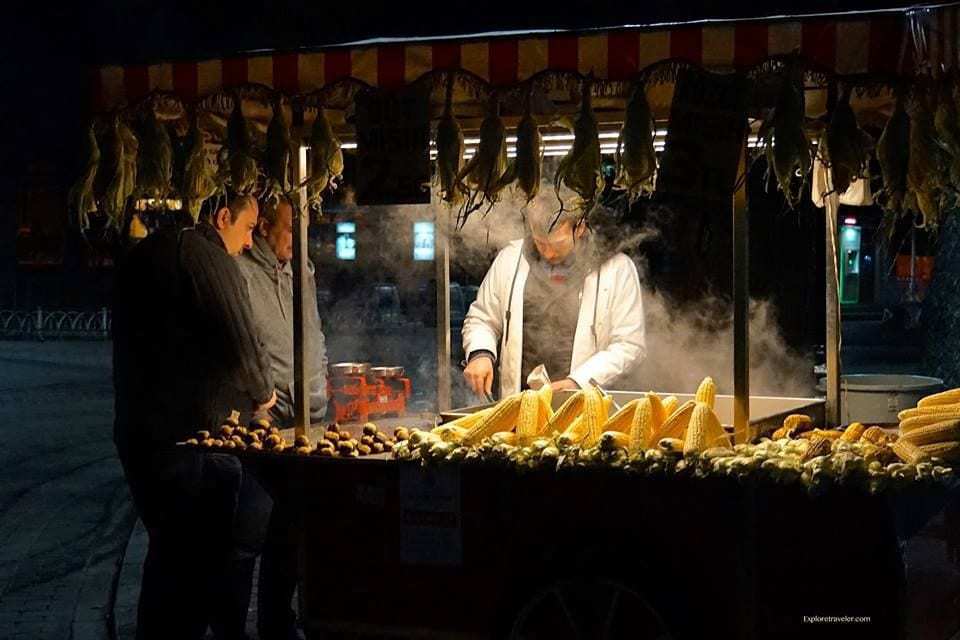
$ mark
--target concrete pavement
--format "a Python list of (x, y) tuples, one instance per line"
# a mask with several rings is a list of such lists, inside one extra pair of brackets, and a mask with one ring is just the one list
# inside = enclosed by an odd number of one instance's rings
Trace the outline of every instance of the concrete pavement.
[(5, 443), (0, 449), (0, 638), (32, 640), (106, 638), (111, 618), (110, 606), (118, 561), (136, 518), (112, 443), (112, 390), (109, 342), (44, 343), (4, 342), (0, 344), (0, 438)]

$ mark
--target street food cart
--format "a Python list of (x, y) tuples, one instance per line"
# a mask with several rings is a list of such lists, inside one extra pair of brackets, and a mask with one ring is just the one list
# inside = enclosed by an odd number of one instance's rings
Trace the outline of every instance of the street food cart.
[[(394, 460), (387, 454), (358, 459), (244, 453), (279, 499), (296, 505), (302, 537), (304, 628), (311, 637), (352, 637), (685, 638), (902, 637), (906, 588), (900, 544), (938, 511), (951, 483), (909, 485), (899, 491), (873, 493), (841, 484), (814, 496), (795, 485), (678, 475), (621, 473), (601, 468), (518, 469), (509, 465), (425, 465)], [(958, 66), (957, 6), (673, 25), (627, 26), (583, 33), (553, 32), (386, 42), (226, 59), (100, 68), (97, 93), (104, 108), (138, 104), (175, 123), (196, 106), (206, 130), (221, 138), (238, 100), (241, 114), (266, 131), (275, 105), (289, 111), (302, 143), (292, 161), (297, 185), (313, 174), (306, 155), (307, 130), (326, 112), (346, 149), (356, 137), (347, 114), (365, 92), (423, 87), (431, 121), (452, 112), (467, 133), (463, 156), (478, 154), (475, 135), (493, 95), (501, 99), (498, 114), (511, 129), (523, 116), (523, 96), (538, 93), (550, 116), (577, 114), (585, 91), (592, 92), (602, 153), (618, 152), (616, 141), (631, 91), (644, 90), (654, 122), (653, 146), (669, 155), (676, 139), (677, 86), (688, 73), (714, 79), (720, 74), (752, 93), (734, 112), (742, 121), (734, 156), (742, 159), (726, 189), (733, 223), (735, 394), (719, 397), (717, 413), (741, 446), (781, 423), (785, 414), (806, 413), (819, 424), (839, 426), (839, 304), (835, 286), (827, 286), (827, 400), (752, 397), (749, 390), (748, 264), (746, 156), (776, 142), (763, 126), (789, 71), (799, 68), (806, 112), (799, 119), (812, 136), (821, 134), (840, 94), (862, 118), (886, 119), (903, 87)], [(455, 212), (438, 216), (438, 404), (444, 420), (471, 412), (449, 408), (449, 258), (446, 240)], [(308, 215), (304, 205), (295, 226), (296, 287), (305, 282)], [(834, 226), (838, 194), (827, 194), (827, 274), (837, 274)], [(545, 123), (545, 152), (567, 153), (575, 136)], [(296, 311), (298, 387), (306, 382), (301, 305)], [(306, 406), (298, 406), (297, 436), (317, 437)], [(821, 625), (823, 617), (851, 618), (850, 623)], [(700, 131), (710, 146), (721, 130)], [(630, 392), (613, 391), (622, 403)]]

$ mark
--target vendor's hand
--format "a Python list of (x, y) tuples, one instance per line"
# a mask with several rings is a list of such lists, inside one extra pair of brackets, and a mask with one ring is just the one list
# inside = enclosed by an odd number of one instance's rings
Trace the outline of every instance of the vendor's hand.
[(264, 414), (276, 404), (277, 400), (277, 395), (274, 389), (270, 398), (267, 402), (260, 405), (256, 408), (255, 414), (260, 415)]
[(493, 361), (488, 355), (479, 355), (471, 360), (466, 366), (464, 370), (464, 376), (468, 384), (475, 393), (482, 396), (485, 395), (489, 396), (492, 392), (493, 376)]
[(579, 385), (576, 382), (569, 378), (564, 378), (564, 379), (551, 383), (551, 388), (555, 391), (570, 390), (574, 390), (579, 389)]

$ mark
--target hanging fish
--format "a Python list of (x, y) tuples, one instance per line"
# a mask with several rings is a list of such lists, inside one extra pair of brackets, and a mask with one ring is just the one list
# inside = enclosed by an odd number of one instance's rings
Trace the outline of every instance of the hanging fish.
[(907, 105), (907, 110), (910, 120), (910, 134), (908, 168), (906, 182), (907, 190), (904, 202), (905, 209), (921, 216), (921, 227), (936, 228), (939, 222), (941, 193), (945, 185), (944, 172), (946, 164), (942, 149), (936, 135), (934, 120), (924, 90), (917, 86)]
[(772, 170), (779, 186), (789, 206), (794, 207), (799, 203), (803, 185), (796, 192), (791, 188), (793, 177), (799, 171), (805, 182), (812, 166), (811, 145), (805, 130), (805, 98), (803, 82), (803, 72), (797, 63), (791, 63), (788, 67), (784, 76), (776, 104), (769, 120), (761, 127), (758, 136), (763, 147), (767, 162), (768, 172)]
[(907, 176), (909, 157), (911, 123), (904, 107), (904, 100), (902, 94), (897, 97), (894, 110), (878, 141), (876, 151), (883, 181), (885, 197), (883, 206), (886, 210), (896, 213), (901, 211), (907, 187)]
[(308, 202), (312, 208), (319, 209), (322, 199), (322, 193), (329, 185), (335, 186), (335, 181), (343, 172), (344, 161), (340, 142), (335, 135), (323, 108), (318, 106), (316, 118), (311, 129), (310, 146), (311, 170), (310, 176), (303, 183), (308, 192), (307, 196)]
[(616, 157), (618, 171), (616, 184), (626, 189), (631, 200), (640, 194), (652, 192), (657, 165), (654, 143), (655, 124), (646, 98), (644, 85), (638, 83), (634, 87), (626, 107), (624, 123), (618, 138)]
[(493, 100), (480, 128), (479, 141), (476, 153), (462, 168), (457, 178), (459, 186), (468, 196), (459, 214), (458, 224), (462, 226), (470, 215), (486, 201), (491, 207), (499, 201), (499, 195), (504, 186), (502, 179), (506, 170), (507, 158), (505, 127), (499, 115), (499, 104)]
[(142, 134), (138, 165), (136, 185), (136, 196), (141, 198), (160, 199), (166, 198), (172, 190), (173, 156), (173, 149), (170, 137), (166, 127), (160, 121), (152, 109), (146, 119)]
[(834, 190), (842, 195), (847, 190), (852, 182), (865, 177), (869, 159), (868, 153), (872, 143), (868, 135), (859, 128), (853, 111), (850, 105), (850, 93), (847, 89), (840, 96), (820, 145), (823, 162), (830, 170)]
[(463, 194), (457, 179), (462, 165), (464, 145), (464, 138), (461, 127), (453, 115), (452, 110), (453, 78), (448, 79), (444, 112), (439, 121), (437, 127), (435, 144), (437, 152), (436, 167), (436, 180), (439, 184), (441, 199), (451, 206), (458, 204), (462, 200)]
[(289, 192), (291, 188), (290, 174), (293, 154), (293, 146), (291, 140), (290, 128), (285, 115), (281, 99), (277, 98), (273, 106), (273, 114), (267, 129), (265, 161), (266, 185), (264, 195), (264, 199), (269, 202), (277, 202), (280, 196)]
[(248, 195), (253, 194), (257, 186), (258, 172), (257, 162), (254, 157), (249, 127), (242, 111), (242, 99), (235, 95), (233, 108), (228, 119), (227, 130), (227, 158), (229, 165), (229, 178), (232, 188), (239, 194)]
[(601, 183), (601, 155), (598, 126), (591, 104), (591, 84), (585, 81), (581, 93), (581, 107), (572, 127), (574, 139), (571, 149), (560, 161), (554, 180), (555, 191), (561, 204), (560, 213), (564, 210), (560, 194), (561, 184), (578, 194), (580, 200), (578, 207), (582, 216), (586, 216), (591, 211), (596, 200)]
[(88, 128), (86, 158), (84, 173), (73, 186), (70, 191), (68, 198), (76, 226), (82, 231), (86, 231), (89, 227), (88, 213), (97, 211), (97, 207), (94, 189), (94, 185), (101, 159), (101, 155), (96, 136), (95, 125), (92, 121)]
[(184, 171), (184, 181), (182, 189), (182, 194), (186, 202), (186, 207), (195, 222), (197, 222), (203, 203), (218, 192), (218, 188), (214, 170), (208, 159), (208, 155), (205, 148), (202, 132), (196, 119), (194, 119), (189, 134), (190, 145)]

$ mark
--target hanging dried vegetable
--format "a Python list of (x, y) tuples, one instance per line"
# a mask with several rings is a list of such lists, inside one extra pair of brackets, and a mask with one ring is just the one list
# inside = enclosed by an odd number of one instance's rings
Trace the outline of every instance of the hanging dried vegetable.
[(517, 128), (516, 156), (511, 166), (519, 189), (524, 193), (527, 204), (535, 198), (539, 190), (541, 178), (542, 146), (542, 139), (537, 122), (531, 111), (530, 99), (528, 100), (525, 113)]
[(618, 138), (616, 158), (618, 170), (616, 184), (626, 189), (631, 200), (642, 194), (652, 192), (657, 165), (654, 144), (655, 124), (646, 97), (644, 85), (639, 83), (634, 86), (626, 108), (624, 123)]
[(878, 141), (876, 151), (883, 181), (885, 197), (882, 204), (887, 211), (899, 213), (902, 208), (907, 187), (907, 175), (909, 159), (910, 135), (911, 123), (905, 109), (903, 95), (898, 95), (894, 110)]
[(234, 97), (234, 106), (228, 119), (227, 130), (227, 152), (229, 167), (229, 180), (232, 187), (237, 193), (247, 195), (253, 194), (257, 186), (258, 174), (258, 168), (254, 153), (249, 127), (242, 111), (242, 101), (239, 95)]
[(280, 196), (288, 193), (291, 189), (290, 174), (294, 149), (292, 144), (289, 124), (285, 115), (281, 98), (277, 99), (273, 106), (273, 113), (267, 129), (266, 140), (265, 163), (266, 182), (264, 198), (267, 202), (277, 202)]
[(910, 118), (910, 133), (906, 196), (903, 203), (905, 209), (921, 216), (920, 226), (934, 228), (938, 225), (940, 213), (940, 200), (945, 182), (943, 178), (945, 165), (945, 160), (942, 149), (936, 135), (934, 120), (928, 103), (929, 97), (923, 89), (917, 86), (907, 105), (907, 112)]
[[(811, 146), (805, 130), (805, 99), (802, 70), (797, 63), (791, 63), (784, 74), (781, 87), (776, 104), (770, 118), (760, 129), (759, 138), (766, 157), (768, 174), (772, 171), (789, 206), (795, 207), (798, 203), (812, 165)], [(795, 191), (791, 188), (793, 178), (798, 171), (804, 180), (799, 189)]]
[(478, 147), (476, 153), (462, 168), (457, 179), (461, 189), (468, 195), (458, 217), (458, 224), (462, 226), (471, 214), (486, 202), (491, 207), (499, 201), (499, 195), (504, 186), (502, 180), (506, 170), (507, 158), (505, 127), (499, 115), (499, 104), (493, 100), (486, 116), (481, 124)]
[(136, 187), (136, 197), (155, 199), (164, 199), (169, 195), (172, 189), (173, 157), (173, 149), (170, 137), (166, 127), (157, 117), (152, 109), (147, 116), (142, 132), (140, 151), (138, 158), (138, 167)]
[(578, 209), (583, 217), (591, 211), (596, 200), (601, 183), (601, 155), (598, 125), (591, 105), (591, 86), (589, 81), (584, 83), (581, 93), (581, 107), (572, 127), (574, 138), (571, 150), (560, 160), (554, 181), (555, 192), (560, 203), (560, 213), (564, 211), (563, 201), (560, 195), (561, 184), (575, 192), (579, 197)]
[(935, 132), (944, 152), (945, 170), (945, 178), (954, 191), (960, 187), (960, 122), (954, 94), (954, 80), (952, 75), (944, 74), (939, 81), (937, 106), (934, 117)]
[(847, 89), (840, 96), (820, 145), (821, 160), (829, 170), (834, 191), (841, 194), (847, 190), (852, 182), (865, 178), (869, 159), (869, 151), (873, 143), (868, 135), (859, 128), (853, 111), (850, 105), (850, 93)]
[(92, 121), (88, 128), (86, 158), (84, 173), (71, 189), (68, 196), (75, 223), (83, 232), (89, 228), (89, 221), (88, 214), (97, 211), (97, 207), (94, 189), (94, 184), (100, 163), (101, 155), (96, 136), (95, 125)]
[(194, 120), (189, 133), (190, 146), (184, 172), (184, 183), (182, 189), (182, 194), (186, 202), (186, 206), (194, 221), (198, 220), (203, 203), (217, 193), (218, 187), (214, 169), (208, 158), (204, 143), (203, 134), (199, 127), (198, 121)]
[(119, 114), (116, 114), (108, 131), (109, 162), (106, 166), (109, 176), (102, 204), (110, 225), (116, 228), (121, 227), (126, 208), (127, 201), (135, 189), (137, 173), (137, 157), (139, 144), (135, 135)]
[(322, 192), (329, 186), (335, 187), (337, 178), (342, 174), (344, 163), (340, 142), (335, 135), (323, 108), (318, 106), (316, 118), (311, 129), (310, 145), (311, 171), (309, 176), (304, 183), (307, 188), (307, 199), (312, 208), (319, 209), (322, 199)]
[(438, 123), (435, 142), (437, 151), (436, 168), (436, 180), (439, 184), (440, 198), (450, 206), (458, 204), (462, 199), (463, 193), (459, 186), (457, 178), (461, 168), (464, 148), (464, 137), (460, 125), (452, 114), (453, 78), (448, 78), (444, 111)]

